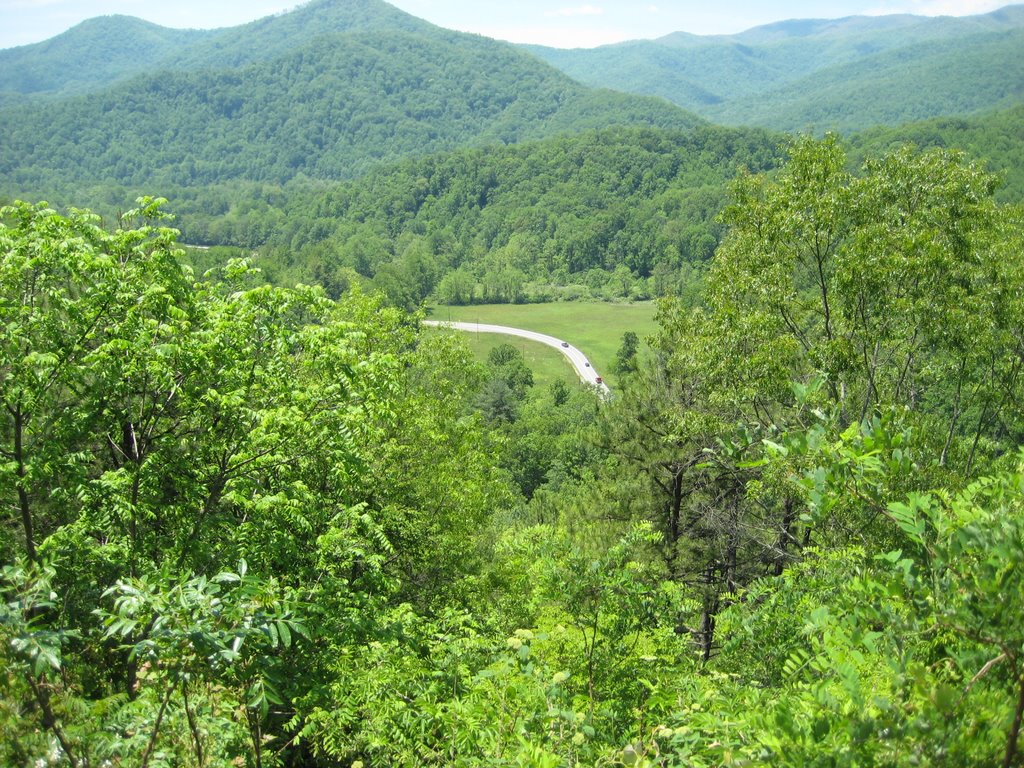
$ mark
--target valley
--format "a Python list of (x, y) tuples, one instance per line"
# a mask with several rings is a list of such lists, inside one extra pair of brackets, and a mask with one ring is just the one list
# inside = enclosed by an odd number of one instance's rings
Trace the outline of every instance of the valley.
[[(555, 49), (444, 29), (379, 0), (312, 0), (270, 17), (213, 30), (176, 30), (125, 15), (97, 16), (42, 42), (0, 50), (0, 705), (0, 765), (153, 768), (583, 767), (1021, 765), (1024, 742), (1024, 554), (1024, 5), (974, 15), (787, 18), (732, 34), (670, 34), (587, 49)], [(606, 5), (532, 11), (541, 19), (599, 23)]]

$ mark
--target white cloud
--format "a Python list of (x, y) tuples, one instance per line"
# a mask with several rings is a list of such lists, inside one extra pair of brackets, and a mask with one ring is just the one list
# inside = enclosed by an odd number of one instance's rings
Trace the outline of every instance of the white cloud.
[(64, 0), (10, 0), (5, 2), (0, 2), (0, 11), (42, 8), (50, 6), (63, 4)]
[(924, 8), (922, 12), (928, 15), (950, 15), (957, 16), (981, 14), (996, 10), (1006, 4), (1006, 0), (936, 0), (938, 1), (924, 3)]
[(511, 26), (480, 28), (472, 31), (493, 38), (510, 42), (542, 45), (559, 48), (589, 48), (621, 42), (623, 38), (621, 31), (613, 29), (592, 29), (574, 25), (566, 26)]
[(1006, 5), (1007, 0), (905, 0), (901, 2), (887, 2), (878, 7), (865, 11), (865, 15), (881, 15), (897, 13), (905, 13), (928, 16), (964, 16), (984, 14), (998, 9)]
[(552, 11), (548, 11), (543, 14), (547, 17), (568, 17), (585, 16), (602, 15), (604, 12), (603, 8), (597, 7), (590, 5), (585, 5), (580, 7), (564, 8)]

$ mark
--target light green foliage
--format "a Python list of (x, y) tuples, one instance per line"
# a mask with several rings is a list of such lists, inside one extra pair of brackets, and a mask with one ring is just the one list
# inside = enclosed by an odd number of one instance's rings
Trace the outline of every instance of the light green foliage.
[(401, 609), (388, 617), (392, 633), (387, 639), (354, 649), (337, 662), (337, 681), (330, 707), (313, 711), (308, 732), (315, 735), (324, 752), (335, 759), (350, 760), (360, 756), (370, 764), (448, 766), (522, 766), (575, 764), (580, 757), (590, 753), (585, 743), (594, 732), (583, 714), (574, 712), (565, 684), (567, 675), (554, 671), (531, 653), (531, 644), (541, 636), (529, 630), (518, 630), (503, 642), (485, 637), (469, 617), (446, 613), (430, 623)]
[[(519, 348), (501, 345), (481, 364), (458, 334), (420, 333), (421, 318), (353, 285), (335, 301), (318, 288), (267, 286), (248, 260), (228, 261), (197, 280), (178, 264), (174, 231), (159, 225), (160, 201), (145, 200), (110, 232), (89, 215), (20, 204), (4, 209), (0, 229), (2, 570), (0, 574), (0, 760), (13, 764), (233, 765), (706, 766), (1018, 765), (1024, 704), (1021, 619), (1024, 459), (1019, 447), (1022, 298), (1020, 213), (992, 203), (993, 180), (952, 152), (899, 150), (852, 173), (835, 141), (799, 139), (779, 174), (740, 177), (701, 302), (664, 300), (650, 354), (621, 356), (637, 363), (607, 402), (566, 386), (530, 386)], [(397, 288), (424, 291), (458, 238), (428, 228), (395, 236)], [(514, 419), (486, 418), (478, 406), (489, 380), (515, 395)], [(521, 269), (530, 245), (520, 235), (494, 244), (503, 263), (485, 261), (485, 270)], [(351, 251), (360, 269), (379, 242), (369, 236)], [(603, 318), (609, 360), (624, 329)], [(607, 287), (607, 273), (588, 269), (586, 279)]]
[[(109, 236), (99, 227), (97, 218), (83, 212), (64, 219), (45, 207), (21, 205), (3, 210), (13, 224), (0, 230), (2, 253), (3, 329), (0, 369), (3, 384), (5, 457), (0, 488), (21, 512), (21, 543), (30, 560), (37, 560), (37, 542), (67, 521), (65, 499), (82, 479), (90, 458), (77, 447), (87, 437), (94, 405), (83, 393), (97, 378), (104, 386), (105, 362), (128, 367), (133, 361), (123, 352), (134, 342), (139, 342), (150, 362), (139, 363), (157, 382), (154, 386), (170, 387), (158, 358), (175, 350), (164, 345), (189, 315), (187, 279), (172, 258), (173, 231), (148, 225)], [(159, 201), (145, 200), (141, 208), (127, 213), (125, 219), (158, 217)], [(127, 376), (116, 376), (119, 386)]]
[[(1012, 223), (1011, 213), (998, 212), (991, 198), (995, 180), (956, 154), (934, 150), (918, 153), (906, 148), (865, 166), (863, 177), (850, 178), (834, 138), (820, 143), (801, 139), (794, 145), (792, 162), (777, 182), (751, 177), (736, 184), (737, 201), (724, 215), (735, 225), (708, 281), (713, 337), (722, 345), (710, 385), (722, 393), (741, 385), (740, 398), (782, 400), (788, 380), (816, 371), (825, 375), (831, 401), (839, 408), (841, 421), (860, 421), (880, 409), (913, 405), (918, 418), (944, 437), (940, 462), (970, 467), (974, 454), (954, 455), (953, 437), (970, 429), (964, 417), (976, 419), (973, 432), (980, 439), (988, 428), (991, 407), (1002, 398), (984, 383), (994, 378), (1004, 381), (1018, 358), (1012, 332), (1018, 301), (1007, 289), (1017, 281), (1016, 266), (1005, 260), (999, 243), (1010, 239), (999, 220)], [(749, 361), (741, 368), (729, 362), (740, 356)]]
[[(619, 751), (616, 734), (637, 733), (648, 728), (638, 710), (654, 701), (667, 708), (673, 687), (667, 666), (659, 673), (653, 663), (674, 660), (680, 648), (671, 631), (650, 636), (659, 599), (668, 598), (656, 589), (657, 576), (642, 553), (652, 534), (641, 527), (625, 537), (605, 555), (585, 555), (549, 526), (506, 532), (491, 571), (502, 602), (480, 612), (508, 629), (489, 632), (470, 616), (445, 612), (428, 621), (405, 606), (380, 618), (387, 633), (366, 646), (352, 647), (334, 657), (335, 682), (329, 700), (313, 709), (307, 731), (331, 757), (397, 765), (479, 765), (508, 766), (589, 764)], [(520, 619), (533, 629), (507, 623)]]
[(897, 127), (868, 130), (850, 137), (850, 160), (860, 166), (866, 156), (878, 155), (904, 144), (911, 143), (922, 148), (958, 148), (984, 163), (985, 168), (999, 177), (1000, 183), (994, 197), (1002, 203), (1019, 203), (1024, 201), (1024, 145), (1016, 128), (1024, 111), (1024, 104), (967, 118), (945, 117), (905, 124)]
[[(129, 754), (141, 764), (222, 764), (247, 750), (265, 765), (295, 714), (290, 702), (317, 661), (295, 646), (306, 635), (296, 616), (300, 599), (319, 623), (345, 622), (367, 604), (392, 598), (403, 585), (422, 603), (473, 593), (452, 574), (473, 572), (482, 557), (480, 534), (492, 512), (509, 501), (504, 475), (494, 464), (481, 421), (465, 413), (481, 375), (466, 350), (439, 336), (417, 345), (418, 321), (355, 292), (337, 304), (316, 290), (262, 287), (248, 264), (234, 261), (196, 285), (175, 261), (173, 230), (150, 226), (107, 233), (88, 213), (64, 218), (45, 208), (20, 205), (3, 210), (3, 272), (4, 475), (6, 554), (19, 565), (3, 574), (11, 665), (4, 678), (6, 712), (38, 707), (39, 717), (3, 719), (4, 737), (30, 758), (63, 739), (63, 753), (87, 760)], [(158, 200), (126, 216), (158, 217)], [(346, 625), (343, 640), (380, 629)], [(247, 560), (249, 573), (228, 573), (223, 564)], [(63, 601), (28, 599), (59, 590)]]
[[(285, 704), (278, 689), (287, 671), (273, 656), (277, 648), (290, 648), (293, 637), (309, 637), (290, 596), (275, 582), (264, 583), (248, 574), (244, 559), (236, 572), (220, 572), (209, 579), (201, 575), (176, 584), (164, 572), (114, 584), (105, 596), (113, 598), (113, 610), (97, 609), (105, 624), (105, 638), (125, 641), (130, 660), (140, 665), (133, 696), (160, 702), (155, 721), (150, 725), (151, 707), (126, 707), (115, 726), (120, 747), (106, 757), (142, 755), (140, 765), (148, 764), (161, 735), (161, 728), (184, 731), (187, 723), (191, 756), (177, 754), (172, 760), (165, 749), (160, 754), (161, 762), (193, 761), (200, 766), (211, 760), (227, 763), (237, 753), (250, 748), (258, 761), (265, 744), (261, 726), (271, 706)], [(173, 701), (181, 708), (169, 708)]]
[[(1016, 410), (995, 405), (1019, 400), (1018, 380), (1019, 260), (1006, 257), (1020, 239), (1017, 215), (992, 203), (993, 180), (952, 152), (899, 150), (852, 176), (834, 139), (795, 141), (791, 161), (777, 177), (743, 176), (735, 185), (736, 200), (723, 216), (733, 225), (707, 275), (704, 307), (688, 311), (675, 302), (662, 304), (654, 356), (606, 409), (601, 438), (613, 456), (596, 469), (596, 488), (561, 497), (558, 512), (581, 532), (580, 518), (605, 532), (629, 520), (649, 519), (663, 536), (662, 553), (671, 578), (683, 586), (677, 625), (693, 638), (704, 662), (780, 686), (792, 676), (777, 664), (808, 647), (786, 610), (798, 610), (799, 601), (779, 606), (768, 636), (751, 638), (725, 616), (743, 616), (744, 589), (768, 575), (784, 577), (815, 544), (830, 553), (864, 545), (872, 555), (900, 545), (901, 534), (887, 513), (889, 504), (910, 492), (943, 485), (955, 487), (993, 455), (1005, 455), (1017, 439)], [(897, 699), (899, 683), (880, 674), (877, 663), (857, 658), (849, 669), (858, 686), (826, 720), (853, 740), (850, 760), (883, 760), (868, 745), (887, 725), (865, 692), (875, 687)], [(817, 616), (835, 632), (812, 655), (823, 670), (837, 667), (837, 653), (863, 654), (862, 628), (836, 628), (831, 612)], [(759, 601), (795, 598), (788, 580), (756, 593)], [(806, 732), (801, 760), (812, 762), (824, 754), (813, 745), (825, 735)], [(1006, 427), (1001, 439), (992, 417), (997, 408)], [(731, 646), (726, 631), (748, 639)], [(854, 725), (851, 712), (864, 712), (865, 721)], [(830, 679), (822, 697), (843, 681)]]
[[(1020, 707), (1019, 620), (1004, 607), (1020, 591), (1018, 565), (1021, 561), (1021, 478), (1018, 470), (979, 481), (960, 494), (916, 495), (888, 505), (888, 514), (905, 536), (902, 549), (870, 557), (861, 548), (815, 553), (777, 583), (763, 582), (753, 586), (744, 605), (730, 610), (722, 619), (734, 637), (723, 652), (722, 667), (736, 672), (763, 671), (753, 678), (778, 690), (776, 701), (764, 701), (749, 721), (758, 731), (750, 752), (784, 765), (900, 765), (941, 755), (952, 764), (1017, 764)], [(864, 463), (867, 474), (882, 482), (889, 471), (858, 450), (854, 459)]]

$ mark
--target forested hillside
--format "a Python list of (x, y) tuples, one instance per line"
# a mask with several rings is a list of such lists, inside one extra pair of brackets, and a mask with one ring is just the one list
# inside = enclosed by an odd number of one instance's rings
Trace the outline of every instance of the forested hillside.
[[(145, 199), (108, 228), (91, 214), (20, 204), (0, 210), (0, 510), (0, 762), (6, 765), (255, 766), (835, 766), (931, 764), (1019, 766), (1024, 712), (1024, 613), (1008, 609), (1024, 601), (1024, 345), (1024, 212), (994, 202), (995, 179), (954, 151), (901, 149), (869, 158), (855, 174), (837, 139), (801, 138), (772, 173), (740, 173), (732, 182), (700, 301), (664, 301), (651, 356), (619, 355), (621, 385), (609, 403), (560, 383), (539, 391), (515, 346), (498, 346), (479, 364), (454, 335), (421, 332), (418, 317), (361, 292), (268, 286), (240, 259), (198, 277), (186, 268), (157, 200)], [(716, 147), (732, 140), (751, 158), (774, 158), (752, 135), (720, 132), (680, 153), (694, 138), (641, 132), (629, 135), (642, 160), (672, 178), (672, 161), (710, 175)], [(591, 188), (628, 194), (630, 161), (594, 165), (613, 172)], [(563, 148), (541, 144), (516, 159), (552, 175)], [(327, 200), (353, 213), (367, 199), (348, 189)], [(396, 215), (396, 232), (430, 206), (429, 195)], [(438, 202), (453, 199), (434, 173), (423, 175)], [(617, 133), (588, 136), (590, 153)], [(402, 186), (382, 172), (379, 193)], [(476, 194), (455, 177), (450, 192)]]
[[(439, 29), (377, 0), (315, 0), (288, 13), (216, 32), (175, 32), (121, 17), (90, 21), (47, 43), (0, 52), (0, 759), (15, 768), (437, 768), (1022, 766), (1024, 752), (1024, 205), (1022, 7), (963, 20), (903, 17), (785, 22), (724, 39), (684, 36), (597, 50), (580, 59), (717, 114), (777, 126), (859, 125), (952, 111), (976, 113), (820, 138), (715, 126), (659, 98), (591, 90), (511, 45)], [(427, 298), (453, 303), (659, 298), (655, 335), (616, 337), (611, 397), (560, 380), (541, 386), (517, 345), (497, 343), (477, 359), (457, 333), (420, 327)]]
[(212, 30), (180, 30), (165, 28), (127, 16), (99, 17), (85, 21), (53, 39), (0, 52), (0, 92), (11, 91), (27, 96), (68, 95), (85, 90), (99, 90), (135, 75), (160, 72), (228, 69), (277, 58), (323, 35), (360, 31), (419, 33), (441, 33), (439, 29), (380, 0), (310, 0), (286, 14), (271, 16), (235, 27)]
[(852, 161), (858, 164), (867, 156), (883, 154), (909, 142), (919, 147), (956, 148), (967, 152), (969, 156), (983, 161), (987, 169), (1000, 177), (1000, 183), (995, 195), (997, 200), (1009, 203), (1024, 203), (1024, 133), (1020, 130), (1024, 122), (1024, 104), (1010, 109), (986, 113), (968, 118), (939, 118), (888, 128), (879, 128), (852, 135), (850, 139)]
[(203, 31), (167, 29), (135, 18), (120, 16), (92, 18), (45, 42), (0, 51), (0, 101), (16, 94), (21, 97), (66, 95), (97, 89), (148, 70), (184, 47), (212, 33)]
[[(316, 282), (336, 294), (352, 275), (370, 278), (399, 305), (414, 307), (436, 289), (441, 300), (465, 303), (474, 299), (507, 302), (602, 292), (608, 286), (617, 297), (665, 295), (679, 290), (716, 248), (724, 228), (713, 219), (725, 201), (725, 185), (742, 167), (756, 171), (774, 167), (781, 158), (781, 138), (763, 132), (702, 128), (688, 133), (623, 127), (486, 150), (466, 150), (395, 165), (333, 188), (295, 189), (277, 198), (277, 204), (248, 205), (246, 195), (229, 205), (214, 192), (184, 199), (180, 225), (187, 242), (261, 245), (258, 263), (274, 283)], [(565, 292), (553, 288), (576, 285)]]
[[(507, 143), (611, 125), (652, 125), (680, 128), (697, 126), (699, 119), (661, 100), (589, 90), (511, 46), (484, 38), (440, 30), (374, 0), (352, 4), (331, 0), (318, 0), (294, 12), (200, 39), (173, 61), (156, 61), (157, 69), (88, 95), (22, 103), (0, 110), (0, 175), (5, 193), (22, 196), (61, 195), (87, 185), (123, 185), (162, 189), (246, 180), (280, 183), (293, 178), (334, 179), (357, 177), (378, 163), (460, 147)], [(61, 65), (78, 69), (84, 62), (64, 60)]]
[(661, 96), (712, 121), (730, 125), (757, 125), (779, 130), (852, 131), (878, 124), (890, 125), (942, 115), (968, 114), (1013, 103), (1021, 99), (1024, 77), (1020, 56), (1024, 6), (1011, 6), (987, 15), (963, 18), (899, 16), (857, 17), (834, 20), (794, 20), (757, 28), (735, 35), (706, 37), (677, 33), (652, 41), (639, 41), (590, 49), (565, 50), (528, 46), (529, 50), (585, 84)]
[(1024, 47), (1024, 28), (1010, 31), (962, 38), (953, 46), (929, 42), (880, 53), (848, 65), (820, 70), (804, 79), (754, 97), (750, 96), (706, 110), (708, 118), (724, 124), (761, 125), (779, 130), (822, 132), (826, 130), (853, 131), (877, 125), (895, 126), (905, 122), (943, 115), (970, 115), (995, 108), (1005, 108), (1019, 103), (1024, 95), (1024, 64), (1018, 54)]

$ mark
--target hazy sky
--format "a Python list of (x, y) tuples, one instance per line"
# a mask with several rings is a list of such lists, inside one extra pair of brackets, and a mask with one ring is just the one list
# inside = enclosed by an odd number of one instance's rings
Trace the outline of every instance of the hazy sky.
[[(968, 15), (987, 12), (1009, 4), (1012, 0), (837, 0), (830, 2), (802, 0), (555, 0), (393, 0), (392, 4), (416, 16), (448, 28), (479, 33), (499, 39), (564, 47), (589, 47), (628, 39), (653, 38), (677, 31), (705, 34), (738, 32), (760, 24), (792, 18), (836, 18), (844, 16), (907, 13), (926, 15)], [(56, 35), (84, 20), (98, 15), (121, 14), (139, 17), (165, 26), (184, 28), (211, 28), (236, 25), (295, 7), (302, 3), (271, 0), (36, 0), (0, 0), (0, 49), (37, 42)]]

